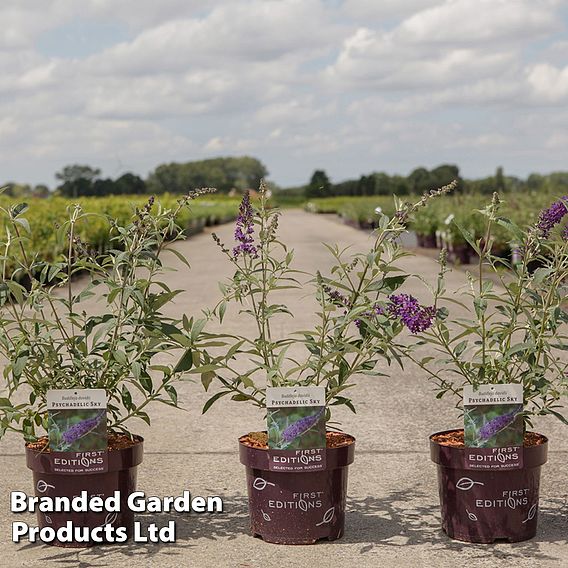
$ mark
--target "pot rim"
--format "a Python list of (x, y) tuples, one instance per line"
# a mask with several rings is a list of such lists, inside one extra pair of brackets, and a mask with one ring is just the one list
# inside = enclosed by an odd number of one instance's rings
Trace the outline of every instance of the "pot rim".
[[(452, 469), (466, 469), (465, 465), (466, 459), (465, 453), (468, 448), (442, 445), (432, 439), (433, 437), (442, 434), (458, 431), (463, 431), (463, 428), (454, 428), (437, 432), (429, 435), (430, 455), (432, 461), (440, 466)], [(546, 463), (548, 450), (548, 438), (540, 433), (536, 433), (543, 438), (544, 442), (538, 445), (523, 447), (523, 469), (538, 467)], [(510, 474), (516, 470), (511, 470), (501, 471), (491, 470), (490, 473), (501, 473)]]
[[(351, 443), (342, 446), (331, 448), (325, 448), (326, 452), (326, 469), (312, 472), (272, 472), (282, 474), (303, 474), (316, 474), (350, 465), (354, 460), (356, 438), (354, 436), (344, 433), (351, 438)], [(241, 440), (246, 434), (238, 438), (239, 448), (239, 454), (240, 462), (248, 468), (270, 471), (269, 467), (268, 448), (255, 448), (244, 444)]]
[(62, 476), (71, 475), (105, 475), (112, 472), (123, 470), (138, 466), (143, 460), (143, 454), (144, 438), (139, 435), (132, 435), (137, 442), (131, 447), (108, 451), (108, 468), (107, 472), (101, 473), (79, 474), (53, 472), (51, 469), (50, 453), (28, 447), (27, 442), (25, 446), (26, 464), (29, 469), (37, 473)]

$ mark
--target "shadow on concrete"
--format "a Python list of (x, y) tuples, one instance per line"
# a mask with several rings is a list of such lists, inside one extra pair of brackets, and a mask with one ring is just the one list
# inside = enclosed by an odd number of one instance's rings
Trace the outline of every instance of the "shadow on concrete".
[[(348, 499), (346, 519), (346, 535), (334, 542), (320, 541), (319, 546), (360, 545), (359, 553), (363, 555), (373, 551), (385, 551), (392, 547), (417, 547), (417, 555), (420, 547), (436, 551), (467, 551), (467, 559), (483, 559), (510, 560), (528, 558), (538, 561), (559, 559), (542, 552), (540, 544), (545, 543), (563, 545), (568, 543), (568, 496), (562, 499), (541, 499), (538, 534), (534, 540), (518, 543), (501, 543), (490, 545), (473, 544), (450, 540), (440, 528), (438, 504), (431, 502), (431, 496), (418, 491), (409, 490), (392, 493), (380, 498)], [(157, 556), (173, 558), (194, 547), (204, 545), (197, 540), (232, 540), (248, 534), (248, 506), (246, 497), (235, 496), (225, 499), (226, 512), (222, 514), (183, 514), (171, 513), (140, 515), (135, 520), (140, 521), (144, 532), (150, 523), (156, 523), (160, 528), (172, 520), (176, 522), (176, 542), (171, 544), (150, 544), (129, 542), (124, 544), (94, 547), (89, 549), (63, 549), (34, 544), (24, 545), (22, 549), (38, 546), (45, 548), (45, 556), (41, 559), (55, 566), (71, 566), (79, 568), (110, 566), (129, 557), (133, 563), (138, 557), (148, 561)]]
[(536, 560), (559, 560), (542, 552), (540, 544), (545, 543), (564, 545), (568, 543), (568, 496), (557, 499), (540, 499), (538, 534), (533, 540), (516, 543), (473, 544), (450, 539), (441, 529), (439, 504), (431, 502), (431, 495), (409, 490), (393, 493), (381, 498), (369, 497), (360, 500), (354, 499), (348, 500), (346, 519), (346, 535), (336, 544), (347, 543), (361, 544), (360, 554), (365, 554), (377, 548), (384, 550), (390, 547), (427, 547), (431, 550), (442, 550), (461, 551), (467, 549), (468, 560), (493, 558), (503, 560), (512, 560), (522, 558), (530, 558)]

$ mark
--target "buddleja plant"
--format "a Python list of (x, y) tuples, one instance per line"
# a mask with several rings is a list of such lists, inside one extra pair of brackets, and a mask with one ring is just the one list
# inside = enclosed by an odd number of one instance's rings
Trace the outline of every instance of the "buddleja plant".
[[(446, 263), (444, 250), (440, 258), (440, 271), (437, 286), (433, 291), (438, 316), (432, 326), (410, 350), (402, 348), (426, 372), (436, 385), (438, 399), (449, 393), (456, 397), (456, 405), (460, 410), (464, 384), (475, 388), (483, 384), (518, 383), (523, 384), (525, 405), (523, 414), (528, 425), (534, 415), (553, 415), (568, 424), (559, 411), (562, 407), (562, 398), (567, 394), (568, 348), (567, 338), (566, 285), (568, 277), (568, 225), (560, 231), (556, 228), (568, 212), (568, 195), (540, 213), (537, 223), (525, 229), (520, 228), (509, 219), (499, 215), (500, 197), (494, 193), (492, 203), (476, 213), (485, 217), (484, 237), (476, 240), (464, 227), (457, 227), (479, 258), (476, 273), (467, 273), (468, 287), (458, 295), (447, 293), (445, 286)], [(508, 232), (511, 245), (518, 253), (511, 261), (493, 253), (493, 234), (495, 229)], [(416, 348), (426, 343), (434, 347), (438, 356), (421, 357)], [(456, 307), (451, 310), (439, 306), (444, 303)], [(465, 312), (465, 317), (460, 317), (459, 311)]]
[[(175, 364), (157, 360), (158, 355), (191, 343), (194, 321), (185, 317), (181, 320), (167, 316), (162, 311), (180, 292), (169, 287), (164, 280), (163, 254), (168, 250), (189, 266), (181, 253), (167, 244), (183, 237), (182, 229), (176, 224), (176, 217), (197, 196), (212, 190), (202, 189), (180, 198), (175, 208), (164, 209), (151, 198), (143, 208), (137, 208), (131, 222), (122, 225), (107, 217), (111, 249), (101, 254), (90, 249), (78, 236), (81, 225), (89, 221), (90, 214), (75, 205), (68, 209), (69, 217), (58, 227), (58, 238), (66, 243), (66, 254), (52, 262), (46, 262), (27, 249), (28, 237), (32, 229), (25, 217), (26, 203), (0, 210), (5, 216), (5, 238), (2, 244), (0, 295), (0, 353), (7, 363), (3, 371), (7, 395), (0, 399), (0, 437), (8, 430), (19, 432), (28, 440), (36, 439), (38, 428), (47, 428), (46, 393), (50, 389), (97, 388), (106, 390), (108, 401), (108, 427), (113, 431), (125, 431), (125, 423), (131, 418), (139, 418), (150, 424), (147, 407), (156, 401), (177, 407), (177, 394), (173, 383), (191, 366), (191, 359), (184, 354)], [(80, 302), (97, 295), (100, 314), (87, 314)], [(8, 279), (6, 270), (8, 263), (16, 268)]]
[[(348, 393), (356, 374), (381, 375), (375, 368), (379, 359), (383, 358), (389, 363), (399, 356), (392, 346), (393, 339), (406, 327), (416, 334), (429, 326), (434, 316), (433, 309), (421, 306), (412, 296), (395, 293), (408, 277), (397, 265), (400, 259), (409, 254), (400, 247), (399, 240), (414, 212), (425, 205), (430, 198), (450, 191), (454, 183), (425, 196), (414, 204), (398, 203), (393, 217), (381, 216), (370, 247), (366, 252), (352, 254), (337, 247), (325, 245), (335, 262), (328, 275), (317, 272), (309, 277), (293, 268), (294, 253), (278, 237), (279, 212), (268, 207), (266, 188), (261, 184), (258, 208), (253, 208), (248, 193), (243, 197), (235, 231), (236, 244), (230, 251), (215, 234), (215, 240), (234, 270), (234, 276), (220, 287), (224, 296), (217, 306), (208, 313), (208, 317), (221, 323), (228, 305), (235, 303), (240, 314), (253, 320), (256, 333), (252, 336), (205, 333), (206, 338), (227, 343), (220, 355), (201, 354), (200, 366), (190, 372), (200, 373), (204, 388), (216, 391), (203, 408), (205, 413), (218, 398), (229, 396), (236, 401), (247, 401), (264, 409), (266, 387), (325, 386), (327, 406), (344, 405), (355, 411)], [(315, 327), (282, 337), (276, 337), (274, 319), (292, 315), (287, 306), (273, 298), (284, 298), (287, 290), (305, 287), (300, 281), (307, 278), (317, 304)], [(300, 356), (290, 354), (290, 348), (298, 344), (302, 347)]]

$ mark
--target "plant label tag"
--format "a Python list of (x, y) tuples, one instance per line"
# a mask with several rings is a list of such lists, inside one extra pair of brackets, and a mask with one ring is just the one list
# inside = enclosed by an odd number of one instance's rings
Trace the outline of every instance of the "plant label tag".
[(269, 470), (276, 471), (302, 472), (323, 470), (326, 466), (326, 420), (325, 387), (268, 387), (266, 393)]
[(106, 413), (107, 409), (107, 397), (104, 389), (60, 389), (62, 390), (47, 390), (48, 430), (50, 451), (45, 454), (50, 459), (51, 473), (79, 474), (102, 473), (108, 471), (108, 446)]
[(471, 385), (465, 386), (463, 394), (464, 418), (465, 469), (504, 470), (519, 469), (523, 467), (524, 422), (523, 417), (523, 386), (519, 384), (485, 384), (475, 390)]

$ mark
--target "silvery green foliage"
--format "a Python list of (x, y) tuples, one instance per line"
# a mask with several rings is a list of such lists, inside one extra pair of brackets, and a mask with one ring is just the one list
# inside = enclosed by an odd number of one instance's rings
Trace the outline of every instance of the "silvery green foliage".
[[(77, 237), (81, 226), (93, 217), (76, 205), (70, 208), (68, 217), (58, 227), (58, 238), (66, 242), (67, 255), (50, 262), (38, 258), (26, 247), (30, 226), (25, 217), (26, 204), (17, 205), (8, 210), (3, 209), (6, 238), (0, 243), (2, 276), (0, 283), (0, 353), (7, 362), (3, 371), (4, 383), (0, 400), (0, 437), (8, 430), (20, 431), (27, 440), (35, 439), (38, 428), (47, 426), (46, 394), (49, 389), (101, 388), (107, 391), (109, 428), (116, 431), (125, 431), (124, 423), (131, 418), (138, 418), (150, 423), (147, 407), (156, 401), (177, 407), (177, 395), (173, 382), (192, 366), (192, 358), (185, 353), (177, 362), (156, 361), (159, 355), (182, 346), (192, 346), (192, 334), (203, 324), (186, 318), (179, 319), (164, 315), (163, 309), (174, 300), (181, 290), (171, 290), (164, 280), (163, 254), (170, 251), (189, 267), (180, 252), (166, 245), (184, 236), (175, 218), (196, 196), (211, 190), (197, 190), (179, 199), (176, 208), (164, 209), (151, 198), (145, 206), (136, 210), (131, 222), (122, 226), (111, 218), (103, 219), (112, 238), (111, 249), (102, 254), (93, 251)], [(80, 302), (94, 296), (99, 297), (99, 315), (87, 314)], [(12, 277), (6, 278), (6, 263), (15, 259), (18, 265)], [(14, 403), (15, 393), (24, 393), (29, 399), (24, 403)]]
[[(568, 392), (568, 362), (566, 286), (568, 282), (568, 242), (565, 237), (566, 229), (553, 228), (563, 217), (555, 213), (553, 220), (550, 211), (556, 212), (558, 205), (543, 212), (535, 225), (524, 229), (499, 215), (500, 199), (495, 193), (492, 202), (485, 208), (474, 213), (485, 216), (485, 235), (476, 241), (464, 227), (458, 227), (479, 258), (475, 274), (467, 273), (468, 287), (455, 294), (447, 294), (445, 287), (446, 262), (443, 250), (440, 259), (440, 270), (437, 287), (433, 292), (438, 315), (434, 325), (409, 349), (401, 349), (427, 372), (436, 385), (438, 399), (449, 393), (455, 395), (457, 408), (461, 408), (463, 386), (469, 384), (475, 387), (482, 384), (522, 383), (524, 387), (525, 421), (530, 423), (530, 416), (551, 414), (568, 423), (561, 413), (564, 398)], [(519, 251), (511, 260), (493, 254), (493, 232), (496, 228), (508, 231), (511, 249)], [(437, 356), (420, 356), (420, 345), (425, 343), (435, 347)]]
[[(232, 251), (214, 235), (215, 240), (232, 266), (235, 273), (229, 281), (220, 284), (223, 297), (217, 306), (206, 315), (221, 324), (228, 306), (234, 303), (241, 319), (250, 318), (257, 332), (252, 335), (203, 332), (204, 339), (227, 343), (218, 353), (199, 353), (200, 364), (189, 372), (200, 374), (205, 389), (215, 391), (204, 407), (204, 413), (218, 399), (227, 396), (236, 401), (247, 401), (259, 407), (265, 407), (265, 387), (325, 386), (327, 405), (346, 405), (355, 412), (349, 393), (355, 374), (384, 376), (376, 367), (380, 358), (390, 364), (393, 359), (402, 364), (392, 342), (403, 329), (403, 323), (390, 308), (392, 293), (403, 285), (408, 276), (397, 265), (401, 258), (409, 254), (400, 247), (399, 238), (415, 210), (425, 205), (430, 198), (451, 191), (455, 184), (431, 192), (414, 204), (398, 203), (395, 215), (391, 219), (380, 213), (378, 229), (372, 234), (370, 250), (354, 253), (326, 244), (334, 263), (328, 274), (307, 274), (293, 269), (294, 252), (278, 239), (278, 211), (268, 208), (265, 188), (261, 185), (258, 210), (253, 208), (247, 195), (243, 200), (235, 233), (237, 245)], [(299, 288), (312, 292), (317, 306), (315, 327), (280, 337), (275, 333), (279, 318), (293, 316), (283, 301), (287, 290)], [(299, 357), (295, 348), (298, 343), (304, 347)]]

